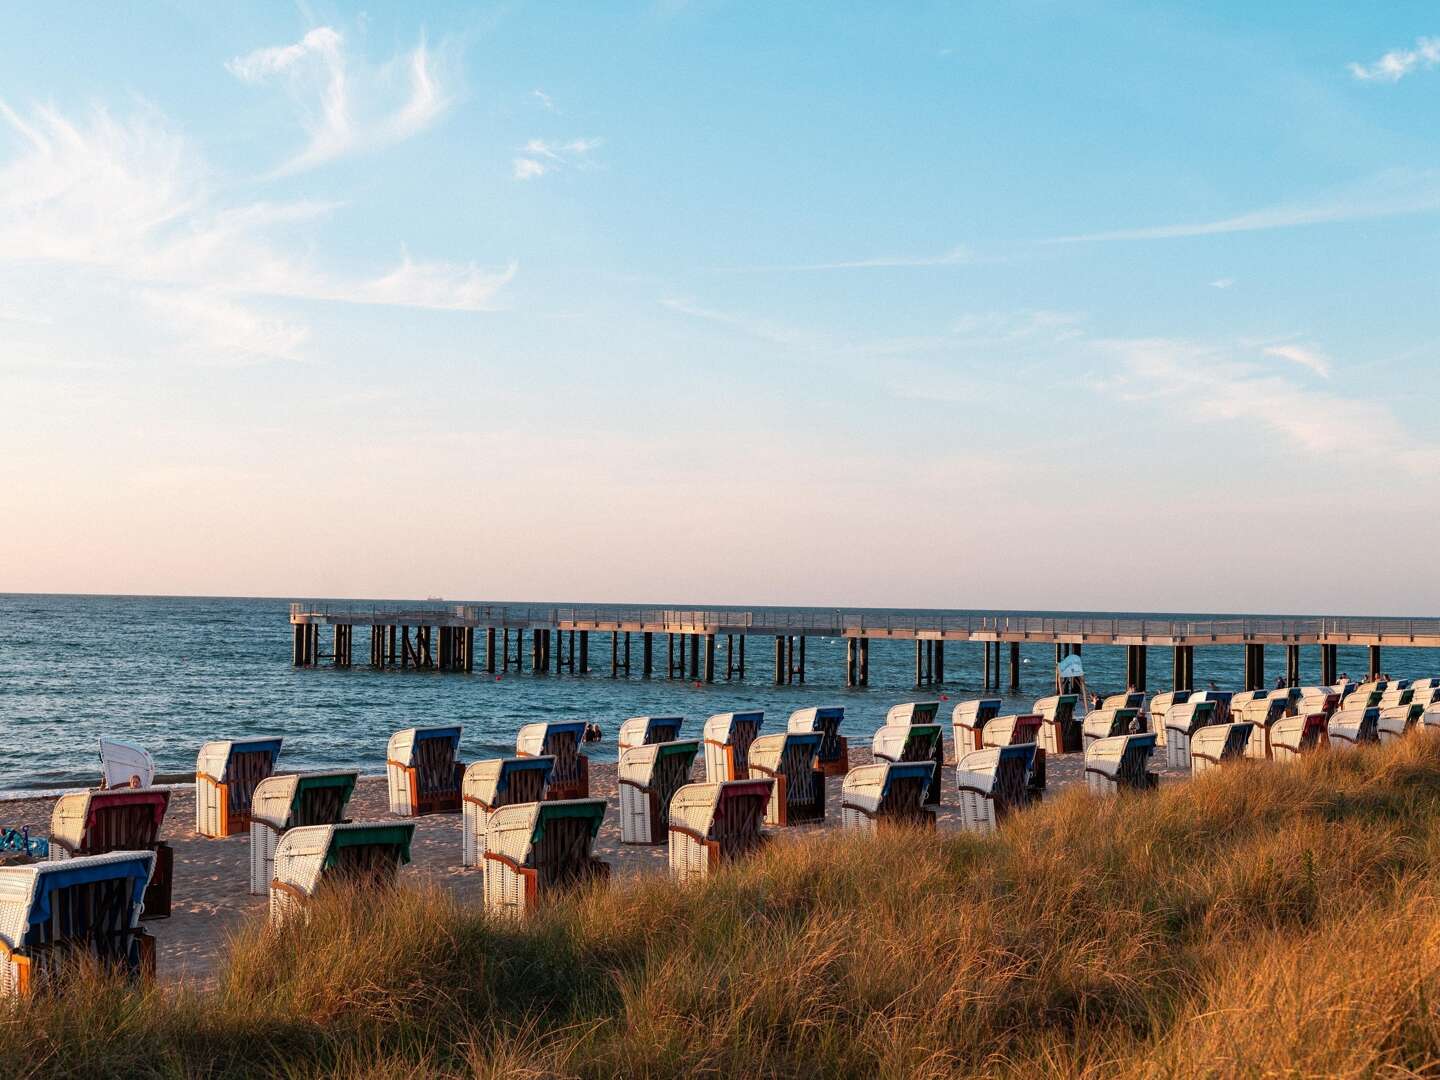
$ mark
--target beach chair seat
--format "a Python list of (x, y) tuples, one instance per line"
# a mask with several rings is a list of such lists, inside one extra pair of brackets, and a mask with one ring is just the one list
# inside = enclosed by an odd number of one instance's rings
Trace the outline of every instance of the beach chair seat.
[[(939, 717), (939, 701), (914, 701), (894, 705), (887, 712), (884, 727), (907, 726), (928, 728), (934, 726), (938, 732), (930, 755), (936, 766), (928, 801), (933, 806), (941, 801), (941, 771), (945, 764), (945, 752)], [(895, 760), (916, 760), (903, 756)]]
[(970, 751), (959, 758), (956, 765), (956, 780), (962, 824), (966, 829), (984, 833), (993, 831), (1008, 814), (1032, 802), (1031, 776), (1037, 747), (1032, 743)]
[(769, 778), (687, 784), (677, 791), (671, 801), (669, 831), (669, 865), (672, 876), (682, 882), (700, 880), (716, 872), (724, 865), (754, 853), (768, 838), (762, 827), (765, 813), (772, 794), (773, 783)]
[(618, 778), (622, 843), (658, 846), (667, 843), (670, 805), (675, 792), (689, 782), (693, 764), (700, 751), (700, 742), (692, 740), (675, 740), (668, 742), (629, 747), (621, 753), (617, 770)]
[(984, 733), (987, 724), (998, 717), (1003, 706), (1002, 698), (984, 698), (958, 702), (952, 710), (952, 735), (956, 758), (971, 750), (980, 749), (985, 746)]
[(457, 759), (462, 732), (460, 725), (429, 727), (412, 727), (395, 732), (388, 740), (386, 762), (389, 808), (391, 813), (407, 817), (460, 812), (461, 788), (465, 766)]
[(146, 850), (77, 856), (69, 859), (0, 867), (0, 1001), (27, 997), (58, 986), (74, 961), (90, 958), (134, 981), (154, 975), (154, 940), (139, 925), (145, 892), (154, 866), (155, 852)]
[(1172, 706), (1167, 715), (1166, 726), (1166, 762), (1168, 769), (1187, 770), (1191, 768), (1191, 743), (1194, 733), (1201, 729), (1218, 723), (1217, 717), (1220, 705), (1217, 701), (1201, 699), (1199, 695), (1192, 695), (1185, 703)]
[(618, 748), (620, 752), (635, 747), (679, 740), (683, 717), (640, 716), (629, 718), (621, 723), (618, 734)]
[(767, 826), (778, 827), (823, 820), (825, 812), (825, 795), (824, 776), (816, 770), (815, 764), (823, 736), (820, 732), (787, 732), (758, 736), (751, 744), (749, 754), (749, 776), (755, 779), (769, 778), (774, 782), (764, 821)]
[(609, 865), (593, 856), (593, 845), (604, 818), (606, 802), (602, 797), (513, 804), (499, 808), (492, 814), (486, 839), (484, 893), (485, 905), (492, 912), (518, 918), (530, 913), (551, 896), (592, 882), (609, 880)]
[(1088, 746), (1085, 753), (1085, 773), (1088, 790), (1096, 794), (1112, 794), (1121, 790), (1134, 791), (1154, 790), (1158, 785), (1158, 776), (1149, 770), (1148, 765), (1158, 743), (1156, 732), (1130, 733), (1097, 739)]
[(1244, 758), (1247, 744), (1255, 734), (1255, 724), (1244, 721), (1233, 721), (1226, 724), (1210, 725), (1195, 731), (1191, 738), (1190, 753), (1191, 774), (1197, 775), (1226, 763)]
[(934, 763), (930, 761), (909, 762), (882, 762), (849, 770), (842, 784), (841, 801), (841, 821), (844, 828), (872, 832), (889, 827), (917, 827), (934, 829), (936, 811), (924, 802), (934, 774)]
[(271, 775), (257, 785), (253, 796), (251, 822), (250, 891), (252, 895), (267, 895), (270, 884), (275, 878), (274, 857), (281, 836), (292, 828), (339, 824), (345, 822), (345, 812), (358, 779), (355, 771), (317, 771), (312, 772)]
[(152, 755), (145, 749), (137, 744), (113, 737), (102, 736), (99, 740), (102, 778), (100, 787), (108, 789), (127, 787), (147, 788), (153, 786), (156, 769)]
[(564, 801), (588, 798), (590, 793), (589, 770), (589, 757), (580, 751), (584, 743), (586, 724), (582, 721), (562, 721), (558, 722), (538, 722), (522, 726), (517, 734), (516, 745), (517, 756), (526, 757), (550, 756), (555, 760), (548, 780), (546, 800)]
[(1170, 709), (1175, 705), (1183, 704), (1189, 700), (1192, 692), (1185, 690), (1161, 692), (1153, 696), (1149, 704), (1150, 717), (1149, 730), (1156, 735), (1156, 746), (1162, 749), (1165, 745), (1165, 727)]
[(1271, 760), (1279, 762), (1288, 761), (1328, 745), (1327, 718), (1323, 711), (1313, 713), (1282, 717), (1271, 726), (1268, 733)]
[(717, 714), (709, 717), (704, 724), (702, 745), (706, 780), (711, 783), (746, 779), (749, 774), (749, 747), (762, 728), (764, 716), (763, 711), (755, 710)]
[(489, 824), (493, 813), (501, 807), (514, 804), (545, 801), (555, 760), (549, 756), (492, 759), (475, 762), (467, 766), (462, 782), (462, 865), (483, 869)]
[(1129, 706), (1105, 707), (1088, 712), (1084, 717), (1082, 723), (1082, 733), (1086, 749), (1096, 740), (1132, 733), (1132, 725), (1143, 731), (1143, 721), (1138, 710)]
[(195, 787), (196, 831), (201, 836), (220, 838), (248, 833), (253, 792), (261, 781), (272, 774), (283, 740), (277, 737), (206, 742), (201, 748), (197, 760)]
[(1363, 743), (1379, 742), (1378, 728), (1380, 713), (1378, 707), (1360, 708), (1343, 708), (1331, 717), (1327, 726), (1328, 742), (1332, 749), (1353, 748)]
[(67, 793), (57, 800), (53, 809), (48, 858), (53, 861), (66, 861), (77, 857), (100, 855), (118, 851), (151, 851), (155, 857), (145, 894), (143, 918), (147, 920), (168, 918), (171, 912), (173, 884), (173, 848), (159, 839), (170, 796), (169, 792), (150, 789), (118, 788)]
[(1376, 727), (1377, 739), (1380, 743), (1387, 743), (1402, 738), (1414, 728), (1424, 714), (1424, 706), (1417, 703), (1406, 704), (1380, 708)]
[(288, 829), (280, 838), (274, 854), (274, 874), (269, 891), (269, 912), (271, 924), (277, 926), (303, 911), (305, 904), (323, 889), (335, 887), (382, 889), (393, 885), (400, 867), (410, 862), (415, 823), (382, 821), (303, 826)]
[(787, 730), (794, 732), (818, 731), (822, 736), (816, 767), (822, 777), (846, 775), (849, 771), (848, 739), (839, 732), (844, 720), (845, 711), (842, 706), (803, 708), (792, 712), (787, 723)]
[(1060, 694), (1037, 699), (1031, 709), (1034, 714), (1041, 716), (1043, 723), (1038, 747), (1051, 754), (1062, 754), (1083, 751), (1083, 736), (1082, 723), (1075, 717), (1080, 702), (1077, 694)]
[(942, 799), (939, 789), (939, 772), (943, 753), (941, 728), (937, 724), (893, 725), (888, 724), (878, 729), (872, 737), (872, 755), (876, 761), (930, 761), (936, 765), (926, 797), (926, 805), (938, 805)]

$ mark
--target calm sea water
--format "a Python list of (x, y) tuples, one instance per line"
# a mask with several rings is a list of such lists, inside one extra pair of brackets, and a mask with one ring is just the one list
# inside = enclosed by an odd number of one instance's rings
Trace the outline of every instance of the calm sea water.
[[(278, 733), (286, 738), (280, 762), (291, 769), (346, 766), (381, 773), (388, 734), (407, 725), (464, 724), (462, 756), (466, 761), (513, 751), (514, 732), (523, 723), (546, 718), (591, 720), (601, 724), (607, 738), (588, 751), (595, 760), (613, 759), (619, 722), (636, 714), (686, 715), (688, 734), (697, 735), (707, 715), (743, 708), (764, 708), (775, 731), (793, 709), (820, 704), (844, 704), (848, 734), (868, 738), (892, 704), (924, 695), (960, 700), (981, 693), (982, 646), (948, 644), (945, 687), (938, 691), (914, 691), (912, 643), (871, 641), (871, 686), (863, 691), (844, 689), (844, 640), (809, 638), (806, 686), (774, 687), (770, 644), (764, 639), (750, 640), (746, 681), (724, 682), (708, 685), (639, 676), (638, 640), (634, 643), (636, 676), (611, 680), (607, 637), (592, 637), (591, 676), (472, 675), (369, 670), (367, 630), (357, 632), (352, 670), (292, 668), (288, 600), (0, 595), (0, 794), (92, 783), (97, 774), (97, 739), (102, 733), (132, 739), (150, 748), (162, 773), (192, 771), (199, 745), (208, 739)], [(1240, 647), (1195, 650), (1196, 684), (1238, 688), (1242, 669)], [(1053, 645), (1023, 647), (1022, 694), (1011, 702), (1018, 709), (1053, 690)], [(1110, 692), (1124, 690), (1124, 649), (1088, 646), (1083, 657), (1091, 687)], [(1433, 650), (1386, 649), (1385, 668), (1397, 677), (1440, 673), (1440, 659)], [(1153, 649), (1149, 661), (1151, 690), (1169, 685), (1169, 650)], [(1339, 669), (1358, 676), (1368, 665), (1364, 648), (1340, 649)], [(1267, 684), (1284, 671), (1284, 649), (1267, 649)], [(1318, 679), (1318, 649), (1302, 650), (1303, 679)], [(664, 642), (657, 640), (657, 658), (663, 668)]]

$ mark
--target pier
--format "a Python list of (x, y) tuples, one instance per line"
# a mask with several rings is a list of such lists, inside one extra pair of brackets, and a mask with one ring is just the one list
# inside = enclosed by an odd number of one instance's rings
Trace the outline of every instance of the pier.
[[(1286, 681), (1301, 685), (1300, 649), (1319, 647), (1318, 684), (1334, 683), (1339, 646), (1367, 646), (1370, 678), (1381, 674), (1383, 647), (1440, 648), (1440, 619), (1327, 617), (1190, 620), (1009, 615), (906, 616), (858, 612), (776, 613), (761, 611), (514, 607), (456, 604), (386, 608), (299, 602), (291, 604), (294, 666), (313, 667), (328, 659), (340, 669), (353, 666), (355, 627), (368, 629), (370, 667), (498, 674), (527, 671), (537, 676), (592, 675), (592, 646), (610, 678), (656, 676), (656, 638), (664, 638), (666, 678), (708, 683), (746, 678), (746, 642), (752, 637), (773, 643), (773, 679), (776, 686), (806, 683), (808, 637), (845, 640), (844, 686), (868, 687), (872, 640), (912, 641), (916, 688), (944, 685), (946, 646), (977, 642), (984, 648), (983, 679), (985, 689), (1021, 690), (1021, 644), (1053, 644), (1057, 661), (1090, 645), (1126, 648), (1126, 683), (1138, 690), (1152, 689), (1148, 663), (1152, 648), (1171, 651), (1174, 690), (1194, 690), (1194, 649), (1243, 645), (1243, 689), (1262, 688), (1267, 646), (1286, 649)], [(323, 628), (329, 628), (330, 654), (321, 654)], [(638, 638), (638, 673), (632, 668)]]

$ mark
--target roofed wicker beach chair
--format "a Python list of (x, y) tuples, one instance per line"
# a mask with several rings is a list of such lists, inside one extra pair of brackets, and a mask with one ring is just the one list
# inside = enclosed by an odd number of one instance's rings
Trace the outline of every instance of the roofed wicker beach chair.
[(593, 856), (593, 845), (603, 820), (607, 801), (601, 798), (510, 804), (491, 814), (485, 853), (484, 895), (486, 907), (493, 912), (519, 918), (533, 911), (550, 896), (588, 883), (609, 881), (610, 865)]
[(1144, 722), (1138, 709), (1128, 706), (1122, 707), (1104, 707), (1088, 712), (1082, 720), (1082, 731), (1086, 748), (1096, 740), (1131, 733), (1137, 730), (1143, 730)]
[(1440, 730), (1440, 703), (1426, 707), (1423, 712), (1420, 723), (1426, 731)]
[(197, 833), (205, 837), (220, 838), (248, 832), (253, 791), (259, 782), (273, 773), (283, 740), (277, 737), (240, 740), (206, 742), (201, 748), (197, 759), (195, 796)]
[(718, 871), (724, 864), (747, 856), (763, 845), (768, 837), (762, 830), (763, 818), (772, 793), (773, 782), (767, 779), (689, 784), (679, 789), (671, 801), (669, 831), (669, 865), (672, 876), (683, 883), (698, 880)]
[(1416, 691), (1409, 687), (1399, 687), (1393, 686), (1382, 693), (1377, 705), (1382, 710), (1410, 705), (1415, 697)]
[(1294, 703), (1292, 715), (1307, 716), (1319, 713), (1324, 715), (1326, 719), (1338, 709), (1340, 704), (1340, 694), (1331, 687), (1306, 687), (1301, 689), (1300, 697)]
[(1269, 730), (1269, 743), (1271, 759), (1280, 762), (1292, 760), (1306, 753), (1328, 746), (1327, 717), (1322, 711), (1313, 713), (1285, 717), (1275, 722)]
[(750, 745), (758, 735), (764, 719), (763, 711), (755, 710), (712, 715), (705, 723), (703, 730), (703, 749), (706, 780), (711, 783), (748, 778), (748, 754)]
[(1426, 708), (1421, 704), (1413, 703), (1381, 708), (1376, 728), (1378, 742), (1385, 743), (1394, 741), (1405, 736), (1420, 722)]
[(670, 805), (675, 792), (689, 782), (694, 761), (700, 751), (700, 742), (693, 740), (678, 740), (629, 748), (621, 753), (617, 770), (618, 776), (622, 844), (661, 845), (667, 843)]
[(274, 875), (269, 888), (269, 912), (271, 925), (279, 925), (303, 911), (304, 905), (323, 888), (346, 886), (369, 889), (391, 887), (401, 866), (410, 862), (415, 823), (382, 821), (296, 827), (286, 831), (277, 845), (274, 858)]
[(849, 772), (848, 739), (839, 733), (846, 712), (842, 706), (803, 708), (792, 712), (787, 723), (787, 730), (794, 732), (816, 731), (823, 734), (816, 765), (817, 771), (823, 776), (845, 775)]
[(1062, 694), (1042, 698), (1035, 701), (1032, 712), (1041, 716), (1044, 722), (1039, 743), (1040, 748), (1054, 754), (1080, 752), (1083, 748), (1083, 737), (1082, 724), (1075, 716), (1080, 698), (1074, 694)]
[(1353, 748), (1362, 743), (1378, 743), (1378, 726), (1380, 715), (1378, 707), (1341, 709), (1329, 719), (1327, 728), (1328, 742), (1332, 749)]
[(988, 748), (1030, 743), (1038, 746), (1044, 721), (1038, 714), (1013, 715), (998, 716), (986, 724), (982, 733), (983, 739), (981, 748)]
[(620, 726), (618, 737), (618, 748), (621, 752), (632, 747), (678, 740), (684, 717), (662, 717), (642, 716), (627, 719)]
[(49, 842), (49, 860), (67, 861), (77, 857), (99, 855), (120, 851), (150, 851), (156, 855), (144, 899), (144, 919), (161, 919), (170, 916), (173, 884), (173, 848), (159, 840), (171, 793), (163, 790), (120, 788), (113, 790), (80, 791), (62, 795), (54, 804)]
[(952, 710), (952, 735), (956, 756), (984, 746), (984, 730), (987, 723), (999, 716), (1004, 701), (998, 698), (985, 698), (959, 702)]
[(1419, 691), (1429, 691), (1440, 690), (1440, 678), (1434, 677), (1426, 677), (1417, 679), (1411, 681), (1410, 685), (1412, 689)]
[(461, 807), (461, 788), (464, 766), (457, 758), (462, 729), (459, 725), (445, 726), (408, 728), (396, 732), (390, 737), (387, 748), (387, 775), (390, 812), (400, 816), (418, 816), (459, 812)]
[(1216, 724), (1221, 703), (1210, 700), (1197, 700), (1198, 695), (1193, 695), (1185, 703), (1172, 706), (1167, 716), (1166, 759), (1167, 767), (1173, 769), (1189, 769), (1191, 765), (1191, 741), (1194, 733), (1202, 728)]
[(1123, 790), (1147, 791), (1158, 787), (1158, 776), (1149, 771), (1148, 764), (1157, 746), (1158, 736), (1152, 732), (1119, 735), (1095, 740), (1087, 747), (1085, 755), (1085, 773), (1088, 789), (1095, 794), (1108, 794)]
[(961, 818), (964, 827), (970, 831), (990, 832), (1010, 813), (1030, 804), (1035, 798), (1032, 782), (1033, 766), (1037, 748), (1033, 743), (971, 751), (958, 758), (956, 766), (956, 778)]
[(1146, 693), (1138, 691), (1127, 691), (1127, 692), (1111, 695), (1103, 699), (1101, 707), (1105, 709), (1132, 709), (1139, 713), (1143, 713), (1146, 708)]
[(0, 1000), (28, 997), (63, 980), (70, 962), (87, 956), (115, 969), (134, 981), (154, 975), (154, 941), (139, 925), (143, 899), (156, 857), (152, 851), (133, 851), (83, 856), (62, 861), (0, 867)]
[(516, 745), (517, 755), (523, 757), (549, 756), (554, 758), (554, 765), (547, 786), (546, 800), (573, 800), (589, 798), (589, 759), (581, 750), (584, 740), (586, 724), (582, 721), (540, 722), (524, 725), (517, 734)]
[(769, 778), (774, 782), (764, 821), (767, 826), (778, 827), (823, 820), (825, 812), (825, 792), (824, 779), (815, 766), (823, 736), (818, 732), (787, 732), (758, 736), (751, 745), (749, 756), (750, 777), (758, 779)]
[(940, 801), (940, 767), (943, 750), (941, 730), (938, 724), (918, 724), (912, 725), (888, 724), (878, 729), (872, 737), (872, 755), (878, 761), (930, 761), (936, 765), (926, 799), (927, 805), (938, 805)]
[(924, 802), (934, 774), (934, 763), (930, 761), (882, 762), (852, 769), (843, 780), (841, 796), (841, 820), (844, 828), (870, 832), (891, 827), (912, 827), (935, 828), (935, 811)]
[(1440, 688), (1418, 687), (1412, 687), (1413, 696), (1410, 704), (1419, 704), (1425, 708), (1440, 702)]
[(1156, 694), (1149, 703), (1150, 719), (1149, 729), (1156, 735), (1156, 746), (1161, 748), (1165, 747), (1165, 725), (1170, 710), (1174, 705), (1183, 704), (1189, 700), (1192, 692), (1185, 690), (1163, 692)]
[(462, 865), (483, 869), (487, 834), (492, 814), (501, 807), (514, 804), (544, 801), (547, 796), (548, 785), (555, 760), (549, 756), (490, 759), (473, 763), (467, 766), (462, 782)]
[(295, 827), (341, 824), (345, 821), (345, 812), (359, 776), (355, 771), (328, 771), (272, 775), (257, 785), (254, 795), (251, 822), (250, 893), (265, 896), (275, 876), (274, 865), (275, 850), (283, 834)]
[(1277, 691), (1269, 697), (1254, 699), (1232, 710), (1231, 720), (1249, 722), (1255, 725), (1255, 729), (1246, 746), (1246, 757), (1263, 760), (1270, 758), (1270, 730), (1273, 725), (1292, 711), (1289, 696), (1282, 691)]
[(1201, 703), (1210, 703), (1214, 705), (1214, 723), (1226, 723), (1230, 721), (1231, 710), (1234, 693), (1229, 691), (1219, 691), (1207, 690), (1192, 693), (1186, 704)]
[(1190, 755), (1191, 774), (1197, 775), (1226, 763), (1244, 758), (1247, 744), (1255, 734), (1255, 725), (1249, 722), (1235, 721), (1227, 724), (1211, 725), (1198, 730), (1191, 736)]
[[(945, 763), (945, 750), (940, 726), (938, 701), (918, 701), (901, 703), (893, 706), (887, 711), (885, 726), (935, 726), (938, 734), (930, 758), (936, 763), (936, 770), (930, 791), (930, 802), (937, 805), (941, 797), (941, 771)], [(914, 760), (907, 756), (896, 760)]]
[(124, 787), (147, 788), (153, 784), (156, 771), (152, 755), (141, 746), (118, 738), (102, 736), (99, 740), (102, 778), (101, 787), (111, 789)]

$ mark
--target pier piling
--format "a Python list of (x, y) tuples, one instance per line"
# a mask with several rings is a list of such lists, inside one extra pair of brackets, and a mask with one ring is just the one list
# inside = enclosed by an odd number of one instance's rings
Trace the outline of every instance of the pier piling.
[(1194, 691), (1193, 646), (1175, 646), (1173, 651), (1174, 661), (1174, 668), (1173, 689), (1177, 691)]
[(1265, 681), (1264, 670), (1264, 656), (1265, 648), (1263, 644), (1246, 644), (1244, 658), (1244, 689), (1248, 691), (1262, 689)]

